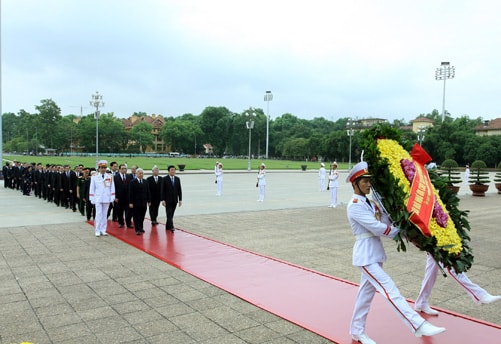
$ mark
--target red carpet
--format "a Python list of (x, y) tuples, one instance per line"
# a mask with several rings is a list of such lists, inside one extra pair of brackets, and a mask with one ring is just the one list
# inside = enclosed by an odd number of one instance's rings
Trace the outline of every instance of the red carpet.
[[(163, 224), (151, 230), (150, 221), (145, 220), (145, 234), (138, 237), (133, 229), (122, 229), (114, 222), (108, 222), (108, 233), (125, 242), (145, 252), (259, 307), (337, 343), (352, 343), (351, 338), (348, 333), (350, 320), (357, 290), (356, 284), (297, 266), (279, 260), (254, 253), (181, 230), (177, 230), (173, 233), (165, 231)], [(426, 343), (430, 344), (471, 343), (500, 343), (501, 326), (488, 323), (444, 310), (436, 317), (430, 317), (431, 323), (448, 328), (445, 333), (432, 337), (416, 338), (392, 311), (381, 296), (377, 295), (374, 300), (369, 314), (367, 331), (373, 339), (380, 343)]]

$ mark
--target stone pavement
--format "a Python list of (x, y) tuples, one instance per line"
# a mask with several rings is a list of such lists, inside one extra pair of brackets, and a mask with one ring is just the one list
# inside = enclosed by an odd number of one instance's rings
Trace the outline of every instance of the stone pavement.
[[(92, 227), (85, 223), (81, 215), (4, 188), (0, 183), (0, 344), (20, 343), (24, 341), (35, 343), (325, 343), (329, 341), (243, 301), (112, 237), (94, 237)], [(270, 171), (267, 177), (267, 198), (264, 203), (256, 202), (255, 173), (225, 173), (223, 195), (216, 198), (214, 180), (212, 173), (179, 173), (183, 183), (184, 205), (176, 211), (175, 223), (176, 227), (338, 277), (357, 282), (360, 274), (351, 264), (352, 235), (346, 219), (345, 205), (351, 195), (351, 188), (341, 180), (339, 194), (340, 206), (335, 209), (327, 208), (329, 197), (327, 192), (318, 192), (316, 172), (281, 173)], [(499, 231), (501, 198), (492, 186), (485, 198), (472, 198), (464, 185), (460, 191), (461, 208), (470, 210), (471, 235), (476, 262), (468, 274), (473, 280), (495, 295), (501, 293), (501, 259), (498, 252), (501, 242), (501, 235)], [(388, 259), (385, 268), (397, 283), (403, 295), (413, 299), (417, 296), (425, 264), (425, 255), (411, 245), (406, 253), (397, 252), (393, 241), (385, 240)], [(432, 305), (501, 325), (500, 304), (478, 306), (449, 278), (439, 278), (431, 298)], [(341, 310), (351, 313), (352, 309)]]

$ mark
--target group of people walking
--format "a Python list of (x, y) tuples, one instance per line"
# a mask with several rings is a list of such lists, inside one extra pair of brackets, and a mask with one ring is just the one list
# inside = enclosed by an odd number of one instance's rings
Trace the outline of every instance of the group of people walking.
[(95, 236), (106, 235), (106, 227), (110, 207), (112, 207), (113, 221), (119, 222), (119, 228), (134, 228), (137, 236), (145, 232), (143, 225), (146, 212), (148, 209), (152, 226), (158, 225), (158, 215), (160, 203), (165, 207), (167, 219), (165, 229), (174, 232), (175, 228), (173, 222), (174, 213), (178, 205), (182, 206), (182, 190), (180, 178), (176, 176), (176, 168), (172, 165), (168, 166), (168, 175), (164, 177), (159, 176), (159, 169), (156, 165), (152, 169), (152, 175), (144, 179), (144, 170), (134, 165), (131, 169), (131, 173), (127, 173), (127, 168), (125, 164), (120, 165), (118, 172), (112, 164), (112, 171), (107, 171), (107, 161), (101, 160), (98, 164), (99, 172), (91, 178), (89, 194), (89, 199), (96, 209), (95, 226)]
[(94, 219), (95, 236), (107, 236), (107, 222), (111, 215), (113, 222), (118, 222), (120, 228), (134, 228), (137, 235), (144, 233), (143, 224), (147, 209), (153, 226), (158, 225), (158, 216), (160, 203), (165, 207), (167, 219), (165, 229), (174, 232), (173, 216), (177, 207), (182, 205), (182, 190), (180, 178), (176, 176), (176, 168), (172, 165), (168, 166), (168, 175), (164, 177), (160, 176), (158, 166), (153, 167), (151, 176), (144, 178), (144, 170), (133, 164), (129, 170), (126, 164), (119, 165), (114, 161), (108, 166), (107, 160), (99, 160), (97, 169), (78, 165), (71, 169), (69, 165), (45, 165), (31, 163), (7, 162), (2, 170), (4, 178), (4, 187), (22, 191), (25, 196), (33, 195), (38, 198), (73, 211), (77, 211), (88, 220)]

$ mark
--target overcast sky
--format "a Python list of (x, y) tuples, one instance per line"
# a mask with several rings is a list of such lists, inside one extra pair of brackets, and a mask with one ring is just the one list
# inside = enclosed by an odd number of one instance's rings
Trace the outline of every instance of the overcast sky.
[(102, 112), (113, 112), (122, 119), (137, 111), (175, 117), (188, 112), (198, 116), (206, 106), (225, 106), (231, 111), (240, 113), (252, 106), (266, 110), (264, 91), (271, 90), (274, 98), (269, 104), (269, 113), (272, 118), (288, 113), (307, 119), (321, 116), (333, 121), (343, 117), (363, 118), (369, 117), (412, 120), (420, 114), (442, 109), (443, 81), (435, 81), (435, 71), (443, 60), (456, 67), (456, 77), (446, 82), (446, 109), (455, 117), (465, 115), (487, 119), (501, 117), (501, 48), (500, 1), (428, 0), (415, 1), (397, 0), (327, 0), (323, 1), (272, 0), (1, 0), (2, 111), (16, 113), (21, 109), (34, 113), (41, 100), (51, 98), (61, 107), (63, 114), (92, 112), (89, 103), (92, 94), (99, 90), (106, 102)]

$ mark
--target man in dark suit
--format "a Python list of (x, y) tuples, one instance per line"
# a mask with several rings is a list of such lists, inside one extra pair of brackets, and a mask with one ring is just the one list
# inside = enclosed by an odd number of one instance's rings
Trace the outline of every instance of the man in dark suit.
[(136, 171), (137, 178), (130, 183), (129, 188), (129, 207), (133, 214), (134, 223), (136, 234), (139, 235), (144, 232), (143, 226), (145, 214), (147, 208), (150, 204), (150, 194), (148, 185), (146, 180), (143, 179), (143, 171), (140, 167)]
[(76, 212), (76, 197), (77, 181), (78, 179), (75, 171), (71, 170), (69, 165), (65, 165), (64, 168), (65, 186), (65, 190), (66, 208), (70, 208), (74, 212)]
[(157, 221), (159, 205), (160, 205), (161, 196), (162, 178), (159, 174), (159, 168), (155, 165), (152, 169), (153, 175), (147, 178), (148, 185), (150, 193), (151, 201), (149, 208), (149, 213), (152, 225), (157, 225), (158, 223)]
[[(113, 222), (117, 222), (118, 221), (116, 212), (115, 205), (117, 203), (111, 203), (109, 208), (108, 209), (107, 217), (109, 218), (110, 214), (112, 215), (112, 220)], [(119, 169), (119, 167), (116, 161), (114, 161), (110, 163), (110, 173), (111, 173), (114, 178), (115, 176), (115, 175), (119, 173), (118, 167)]]
[[(133, 180), (137, 179), (136, 172), (137, 167), (136, 165), (132, 165), (131, 168), (131, 173), (127, 174), (127, 185), (131, 185), (130, 184)], [(135, 228), (132, 226), (132, 222), (133, 212), (127, 205), (126, 210), (126, 220), (127, 228)]]
[(10, 163), (6, 161), (5, 165), (2, 170), (4, 181), (4, 187), (6, 188), (10, 188), (11, 180), (11, 170)]
[(65, 185), (64, 170), (63, 166), (59, 165), (58, 165), (56, 169), (55, 173), (53, 177), (54, 179), (53, 186), (54, 184), (54, 202), (58, 207), (61, 206), (66, 206), (65, 193)]
[[(129, 209), (129, 200), (128, 202), (129, 193), (128, 189), (130, 181), (133, 180), (127, 174), (127, 167), (125, 164), (121, 164), (118, 173), (116, 173), (114, 177), (115, 187), (115, 214), (120, 228), (123, 228), (126, 224), (127, 228), (132, 228), (131, 217), (127, 217), (131, 212)], [(124, 217), (125, 219), (125, 225), (124, 222)]]
[(181, 208), (182, 204), (182, 190), (181, 183), (179, 177), (175, 176), (176, 172), (175, 166), (171, 165), (168, 168), (168, 175), (163, 178), (161, 197), (162, 204), (166, 209), (166, 214), (167, 218), (166, 225), (166, 230), (174, 231), (173, 217), (178, 203)]

